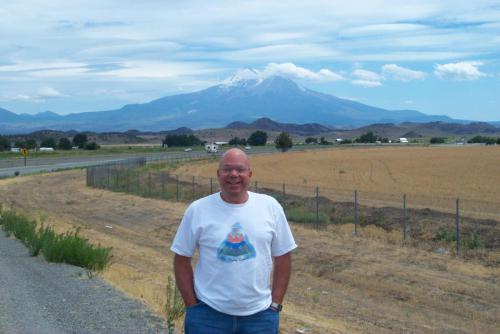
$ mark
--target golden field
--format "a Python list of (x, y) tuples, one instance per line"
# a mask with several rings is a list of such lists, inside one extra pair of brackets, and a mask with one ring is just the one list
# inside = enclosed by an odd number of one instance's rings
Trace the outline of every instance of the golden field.
[[(490, 219), (500, 214), (500, 146), (453, 146), (451, 147), (395, 147), (341, 148), (251, 156), (251, 165), (253, 172), (253, 180), (260, 184), (273, 183), (311, 187), (321, 187), (349, 191), (356, 189), (367, 199), (386, 198), (390, 200), (398, 200), (404, 193), (408, 194), (411, 206), (413, 199), (416, 206), (453, 210), (454, 198), (460, 198), (465, 208), (481, 213), (490, 213)], [(217, 167), (217, 162), (201, 162), (194, 164), (185, 165), (175, 170), (177, 174), (209, 177), (214, 177)]]

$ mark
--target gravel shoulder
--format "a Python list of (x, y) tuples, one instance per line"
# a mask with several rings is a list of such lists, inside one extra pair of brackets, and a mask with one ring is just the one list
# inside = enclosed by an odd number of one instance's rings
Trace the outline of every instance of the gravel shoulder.
[(156, 333), (165, 332), (166, 326), (164, 320), (149, 311), (138, 301), (129, 298), (98, 277), (89, 278), (85, 269), (69, 265), (49, 263), (40, 257), (31, 257), (25, 247), (17, 240), (6, 237), (4, 231), (0, 231), (0, 333), (49, 333), (53, 334), (66, 333)]

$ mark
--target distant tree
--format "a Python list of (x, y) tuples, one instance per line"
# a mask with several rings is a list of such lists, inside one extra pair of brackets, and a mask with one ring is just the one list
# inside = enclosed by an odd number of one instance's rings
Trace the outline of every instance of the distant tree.
[(267, 139), (268, 137), (267, 133), (263, 131), (257, 130), (251, 134), (247, 141), (248, 144), (254, 146), (263, 146), (267, 143)]
[(14, 147), (19, 148), (26, 148), (26, 142), (24, 141), (20, 141), (18, 140), (14, 142)]
[(0, 136), (0, 151), (3, 151), (10, 150), (10, 142), (6, 137)]
[(58, 148), (62, 150), (71, 150), (72, 148), (72, 144), (70, 140), (68, 138), (64, 137), (59, 139)]
[(447, 138), (441, 137), (432, 137), (430, 140), (430, 144), (441, 144), (445, 143), (445, 139)]
[(492, 145), (496, 143), (497, 141), (495, 138), (491, 137), (484, 136), (480, 136), (478, 135), (469, 140), (468, 143), (484, 143), (487, 145)]
[(319, 143), (321, 145), (330, 145), (333, 143), (327, 140), (323, 137), (321, 137)]
[(341, 141), (340, 144), (352, 144), (353, 142), (353, 140), (351, 139), (345, 139)]
[(25, 144), (26, 148), (29, 149), (36, 149), (37, 145), (37, 143), (35, 139), (28, 139)]
[(198, 146), (202, 144), (202, 142), (199, 138), (192, 134), (191, 135), (181, 134), (180, 135), (174, 134), (168, 134), (163, 141), (163, 145), (167, 145), (168, 147), (191, 146)]
[(313, 144), (311, 143), (317, 144), (318, 142), (317, 138), (312, 137), (308, 137), (305, 139), (305, 143), (308, 144)]
[(377, 141), (377, 137), (374, 135), (372, 131), (370, 131), (364, 134), (363, 134), (355, 140), (356, 142), (361, 143), (374, 143)]
[(284, 152), (291, 148), (293, 145), (293, 144), (288, 133), (286, 132), (282, 132), (275, 140), (275, 147), (280, 150)]
[(100, 148), (100, 147), (97, 143), (93, 142), (90, 142), (86, 144), (85, 147), (86, 150), (96, 150)]
[(496, 141), (496, 144), (499, 145), (500, 145), (500, 137), (498, 137)]
[(240, 138), (236, 136), (237, 137), (233, 137), (228, 143), (230, 145), (235, 146), (239, 145), (243, 145), (243, 146), (247, 144), (247, 140), (244, 138)]
[(88, 139), (86, 134), (84, 133), (77, 133), (73, 138), (73, 145), (78, 147), (81, 148), (85, 148), (85, 146), (87, 143)]
[(46, 138), (41, 142), (40, 147), (50, 147), (55, 149), (57, 147), (56, 140), (53, 138)]

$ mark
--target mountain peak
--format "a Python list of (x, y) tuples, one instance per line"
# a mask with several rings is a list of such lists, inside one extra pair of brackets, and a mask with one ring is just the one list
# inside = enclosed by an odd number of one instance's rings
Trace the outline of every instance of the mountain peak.
[(256, 71), (252, 69), (241, 69), (243, 70), (238, 70), (235, 74), (229, 77), (222, 81), (221, 86), (226, 87), (233, 87), (238, 86), (240, 87), (255, 86), (261, 83), (262, 81), (261, 75)]

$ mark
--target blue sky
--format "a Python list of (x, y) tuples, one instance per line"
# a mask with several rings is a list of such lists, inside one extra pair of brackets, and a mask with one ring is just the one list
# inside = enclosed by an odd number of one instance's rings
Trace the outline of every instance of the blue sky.
[(245, 68), (256, 70), (251, 74), (263, 77), (279, 74), (295, 80), (304, 87), (371, 105), (389, 109), (413, 109), (429, 114), (444, 114), (455, 118), (487, 121), (500, 120), (500, 1), (467, 0), (419, 1), (302, 1), (212, 1), (44, 0), (30, 1), (18, 0), (0, 3), (0, 107), (19, 113), (35, 113), (50, 110), (59, 114), (115, 109), (129, 103), (142, 103), (164, 96), (195, 91), (217, 84), (236, 73), (242, 76), (249, 75)]

